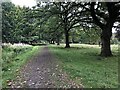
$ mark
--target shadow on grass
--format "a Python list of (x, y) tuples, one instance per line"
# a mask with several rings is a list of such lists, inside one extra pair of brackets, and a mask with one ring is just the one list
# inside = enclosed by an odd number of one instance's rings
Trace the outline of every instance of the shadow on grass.
[(35, 44), (31, 44), (29, 45), (36, 46), (46, 46), (48, 44), (37, 43), (33, 43)]
[[(75, 46), (68, 48), (62, 47), (60, 46), (56, 47), (52, 46), (54, 47), (49, 47), (55, 50), (58, 50), (59, 52), (59, 50), (64, 52), (64, 55), (68, 55), (70, 53), (73, 53), (73, 55), (76, 54), (78, 55), (79, 54), (81, 55), (78, 57), (84, 57), (85, 58), (89, 57), (90, 60), (91, 58), (95, 60), (99, 60), (97, 61), (102, 60), (103, 61), (107, 59), (108, 60), (110, 58), (114, 58), (118, 57), (118, 52), (113, 52), (113, 56), (111, 57), (103, 57), (100, 55), (100, 51), (99, 48), (89, 47), (90, 48), (86, 47), (73, 47)], [(72, 54), (70, 55), (71, 57)]]
[(71, 50), (77, 50), (84, 49), (88, 49), (84, 47), (72, 47), (68, 48), (57, 46), (59, 47), (50, 47), (53, 48), (58, 49)]

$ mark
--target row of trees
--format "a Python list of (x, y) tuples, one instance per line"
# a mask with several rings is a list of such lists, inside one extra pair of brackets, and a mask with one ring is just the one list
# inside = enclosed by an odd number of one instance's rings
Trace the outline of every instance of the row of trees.
[(91, 43), (92, 41), (93, 45), (97, 40), (101, 39), (102, 46), (101, 49), (101, 56), (111, 56), (112, 54), (110, 46), (110, 41), (112, 34), (112, 28), (115, 22), (119, 22), (120, 20), (120, 3), (118, 2), (83, 2), (85, 3), (77, 2), (48, 2), (44, 3), (38, 2), (37, 6), (35, 6), (32, 8), (21, 7), (17, 6), (17, 8), (15, 5), (11, 3), (2, 3), (3, 14), (3, 35), (2, 33), (3, 42), (13, 42), (11, 43), (18, 42), (31, 43), (35, 42), (48, 41), (49, 43), (53, 43), (56, 41), (59, 46), (60, 42), (61, 41), (65, 42), (66, 46), (64, 47), (69, 48), (70, 46), (70, 42), (74, 42), (75, 43), (79, 42), (86, 43)]
[[(59, 21), (60, 20), (58, 24), (56, 24), (63, 28), (65, 36), (66, 46), (64, 47), (68, 48), (70, 47), (69, 42), (69, 33), (73, 28), (78, 27), (87, 28), (85, 27), (92, 28), (90, 27), (95, 28), (97, 25), (101, 30), (101, 41), (102, 45), (101, 50), (101, 56), (110, 56), (112, 55), (110, 45), (110, 41), (112, 34), (112, 28), (115, 22), (119, 22), (120, 20), (120, 2), (81, 2), (83, 3), (79, 2), (47, 2), (42, 8), (44, 7), (45, 10), (43, 12), (45, 15), (47, 12), (48, 17), (50, 16), (54, 17), (56, 14)], [(41, 8), (40, 4), (38, 4), (38, 7)]]
[[(60, 24), (60, 19), (57, 18), (59, 18), (58, 15), (50, 16), (50, 13), (47, 14), (45, 7), (43, 7), (35, 9), (35, 7), (31, 8), (15, 6), (15, 5), (9, 2), (6, 2), (2, 3), (2, 24), (3, 22), (2, 29), (2, 40), (3, 42), (12, 43), (19, 43), (17, 42), (30, 43), (28, 44), (36, 42), (46, 41), (50, 43), (54, 43), (57, 42), (58, 46), (60, 42), (64, 42), (64, 32), (63, 28)], [(88, 35), (90, 34), (88, 33), (93, 34), (91, 29), (88, 32), (87, 28), (84, 28), (84, 32), (82, 29), (81, 31), (79, 27), (74, 28), (70, 33), (70, 38), (69, 42), (77, 43), (81, 42), (82, 43), (90, 43), (91, 40), (94, 42), (96, 42), (98, 36), (94, 35)], [(44, 11), (45, 13), (42, 12)], [(96, 39), (94, 40), (91, 39)], [(46, 12), (46, 16), (45, 14)]]

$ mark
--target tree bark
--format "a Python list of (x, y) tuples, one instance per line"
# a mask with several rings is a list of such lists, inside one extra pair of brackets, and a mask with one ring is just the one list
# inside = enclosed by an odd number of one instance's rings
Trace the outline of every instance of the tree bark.
[(66, 45), (65, 48), (70, 48), (69, 41), (69, 31), (67, 30), (65, 30), (65, 41)]
[(57, 45), (60, 45), (60, 39), (58, 35), (57, 38)]
[(109, 28), (107, 27), (102, 30), (101, 39), (101, 54), (100, 55), (105, 57), (112, 56), (111, 48), (110, 45), (110, 41), (112, 34), (112, 28)]
[(65, 48), (70, 48), (69, 41), (69, 31), (68, 26), (67, 22), (68, 24), (67, 20), (68, 22), (67, 18), (67, 14), (65, 14), (65, 17), (63, 21), (64, 21), (64, 26), (65, 38), (65, 44), (66, 44)]

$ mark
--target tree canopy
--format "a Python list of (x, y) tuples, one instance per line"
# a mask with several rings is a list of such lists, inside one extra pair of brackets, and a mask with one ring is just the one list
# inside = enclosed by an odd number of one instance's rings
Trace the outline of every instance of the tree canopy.
[(38, 4), (32, 8), (15, 6), (15, 5), (10, 2), (6, 2), (2, 3), (2, 10), (3, 8), (2, 14), (3, 18), (2, 19), (2, 23), (3, 23), (2, 27), (3, 35), (2, 33), (3, 42), (18, 43), (18, 42), (31, 44), (34, 43), (39, 43), (43, 41), (51, 43), (55, 43), (56, 42), (59, 46), (60, 42), (65, 42), (65, 46), (66, 48), (70, 48), (70, 43), (83, 43), (96, 44), (96, 42), (101, 41), (101, 56), (111, 56), (112, 54), (110, 46), (110, 42), (112, 34), (112, 28), (115, 22), (120, 22), (120, 2), (38, 2)]

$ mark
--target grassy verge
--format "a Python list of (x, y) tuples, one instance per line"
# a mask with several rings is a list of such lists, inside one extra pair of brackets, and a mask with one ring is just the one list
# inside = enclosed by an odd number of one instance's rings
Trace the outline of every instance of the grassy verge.
[(99, 56), (100, 51), (100, 47), (99, 47), (96, 45), (86, 45), (82, 44), (80, 45), (72, 45), (72, 48), (64, 48), (63, 45), (57, 47), (55, 46), (50, 46), (50, 50), (55, 54), (56, 58), (58, 58), (59, 62), (61, 62), (61, 63), (63, 70), (67, 72), (71, 79), (73, 79), (78, 83), (82, 83), (85, 88), (117, 88), (118, 86), (118, 53), (118, 47), (114, 45), (113, 47), (112, 45), (112, 49), (114, 56), (112, 57), (104, 58)]
[(38, 46), (33, 46), (35, 47), (31, 46), (17, 46), (15, 47), (4, 47), (2, 50), (2, 62), (3, 60), (2, 65), (2, 84), (3, 86), (1, 87), (5, 88), (9, 86), (7, 86), (8, 82), (8, 81), (13, 80), (15, 80), (15, 78), (17, 74), (18, 73), (20, 68), (34, 55), (38, 53), (40, 47)]

